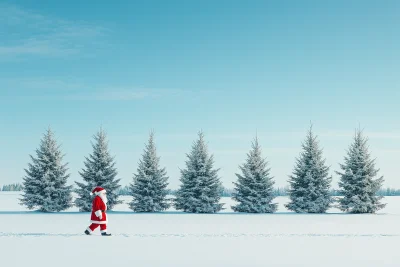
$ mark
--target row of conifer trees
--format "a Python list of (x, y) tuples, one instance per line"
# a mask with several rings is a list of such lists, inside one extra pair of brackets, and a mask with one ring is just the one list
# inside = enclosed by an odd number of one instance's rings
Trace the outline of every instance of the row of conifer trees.
[[(289, 202), (285, 205), (287, 209), (299, 213), (325, 213), (331, 206), (337, 206), (343, 211), (353, 213), (373, 213), (385, 206), (380, 201), (382, 197), (376, 194), (383, 184), (383, 177), (377, 177), (378, 172), (368, 150), (367, 141), (361, 130), (357, 130), (339, 171), (340, 179), (339, 186), (342, 197), (338, 199), (333, 198), (330, 192), (332, 178), (317, 139), (310, 127), (305, 140), (302, 144), (302, 151), (296, 162), (293, 172), (289, 180)], [(108, 209), (112, 210), (115, 205), (120, 204), (118, 193), (120, 187), (114, 160), (109, 151), (105, 132), (101, 130), (94, 136), (93, 151), (85, 160), (84, 167), (79, 173), (84, 181), (76, 183), (76, 189), (66, 183), (69, 177), (67, 164), (63, 163), (63, 155), (51, 129), (48, 129), (41, 141), (35, 157), (32, 155), (23, 182), (23, 194), (20, 203), (30, 209), (38, 209), (44, 212), (56, 212), (68, 209), (74, 204), (83, 212), (91, 211), (92, 196), (88, 193), (96, 186), (101, 186), (108, 191)], [(162, 212), (172, 205), (178, 210), (191, 213), (216, 213), (224, 208), (220, 202), (221, 182), (214, 164), (213, 156), (209, 154), (203, 133), (200, 131), (198, 138), (193, 144), (190, 152), (187, 156), (186, 167), (181, 170), (180, 187), (176, 192), (174, 200), (168, 199), (168, 176), (165, 168), (160, 167), (160, 159), (157, 155), (153, 132), (151, 134), (128, 190), (133, 200), (128, 204), (134, 212)], [(240, 167), (241, 174), (236, 174), (237, 179), (232, 197), (237, 204), (231, 208), (236, 212), (257, 213), (274, 213), (277, 209), (277, 205), (274, 201), (274, 181), (270, 174), (268, 163), (262, 155), (261, 147), (256, 137), (244, 163)], [(73, 203), (72, 194), (73, 190), (78, 194)]]

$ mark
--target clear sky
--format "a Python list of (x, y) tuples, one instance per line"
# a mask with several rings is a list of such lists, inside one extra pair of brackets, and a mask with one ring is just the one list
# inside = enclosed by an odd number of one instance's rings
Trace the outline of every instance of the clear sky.
[(334, 178), (332, 186), (337, 187), (337, 178), (335, 174), (356, 129), (360, 126), (369, 138), (372, 155), (386, 180), (385, 186), (400, 188), (400, 106), (400, 1), (307, 1), (234, 1), (174, 1), (83, 1), (3, 0), (0, 4), (0, 184), (22, 181), (24, 170), (47, 127), (53, 128), (69, 163), (72, 181), (80, 179), (78, 172), (83, 166), (83, 160), (91, 151), (90, 141), (93, 134), (102, 126), (108, 132), (111, 152), (115, 156), (122, 184), (128, 184), (131, 180), (150, 130), (155, 130), (161, 164), (167, 168), (171, 189), (179, 186), (179, 169), (184, 167), (185, 156), (199, 130), (203, 130), (225, 186), (232, 187), (239, 164), (243, 163), (252, 140), (257, 132), (278, 186), (285, 186), (311, 120)]

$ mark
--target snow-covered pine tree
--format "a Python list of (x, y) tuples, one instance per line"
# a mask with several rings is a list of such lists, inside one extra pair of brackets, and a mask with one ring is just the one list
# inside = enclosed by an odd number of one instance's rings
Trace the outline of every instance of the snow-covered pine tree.
[(150, 135), (148, 143), (145, 148), (144, 152), (138, 166), (137, 172), (134, 176), (133, 182), (130, 186), (130, 194), (134, 197), (129, 207), (136, 212), (159, 212), (168, 209), (170, 205), (166, 197), (168, 193), (168, 179), (166, 169), (159, 166), (160, 159), (157, 155), (154, 139), (154, 135), (153, 131)]
[(174, 205), (177, 210), (183, 210), (184, 212), (197, 213), (214, 213), (220, 211), (222, 208), (223, 204), (219, 203), (222, 185), (218, 176), (218, 170), (213, 167), (214, 163), (213, 156), (209, 156), (207, 146), (204, 139), (204, 135), (201, 131), (199, 134), (199, 139), (193, 143), (191, 152), (187, 155), (188, 159), (186, 162), (186, 169), (181, 170), (181, 186), (177, 191)]
[(375, 160), (371, 158), (367, 144), (368, 140), (363, 135), (361, 130), (357, 130), (355, 134), (353, 143), (350, 146), (347, 155), (344, 159), (344, 164), (339, 164), (343, 172), (337, 172), (340, 177), (339, 188), (340, 186), (340, 192), (343, 197), (339, 199), (339, 208), (343, 211), (353, 213), (373, 213), (385, 207), (386, 204), (381, 203), (382, 196), (378, 196), (377, 193), (380, 190), (383, 183), (383, 177), (375, 178), (380, 170), (375, 168)]
[(289, 209), (298, 213), (325, 213), (330, 207), (333, 202), (333, 200), (330, 194), (330, 184), (332, 179), (329, 175), (329, 168), (325, 164), (325, 159), (323, 159), (323, 153), (318, 144), (317, 137), (313, 134), (311, 125), (305, 141), (302, 145), (303, 151), (297, 161), (293, 173), (290, 177), (289, 182), (290, 186), (289, 191), (290, 202), (284, 206)]
[(268, 163), (262, 156), (262, 151), (258, 141), (257, 136), (252, 144), (252, 149), (247, 155), (247, 160), (242, 166), (238, 166), (243, 174), (236, 174), (238, 181), (233, 183), (235, 186), (232, 198), (239, 203), (231, 208), (236, 212), (259, 213), (274, 213), (277, 209), (277, 204), (272, 202), (275, 197), (273, 189), (274, 181), (270, 174), (270, 168), (267, 168)]
[(65, 210), (72, 206), (72, 186), (67, 186), (67, 181), (70, 175), (67, 172), (67, 164), (62, 163), (63, 157), (60, 148), (57, 144), (53, 131), (49, 128), (42, 139), (41, 138), (40, 146), (36, 151), (36, 157), (30, 156), (32, 161), (28, 166), (28, 169), (25, 169), (26, 175), (23, 179), (23, 194), (20, 203), (30, 209), (38, 208), (41, 212), (57, 212)]
[(107, 192), (107, 197), (108, 201), (107, 205), (107, 209), (112, 210), (115, 205), (122, 203), (118, 198), (118, 190), (120, 187), (119, 183), (120, 179), (116, 179), (117, 173), (114, 158), (110, 155), (106, 134), (102, 129), (93, 137), (95, 142), (92, 143), (93, 153), (86, 157), (86, 161), (84, 162), (85, 168), (79, 173), (83, 179), (85, 183), (75, 182), (79, 188), (75, 190), (78, 196), (75, 201), (75, 205), (79, 208), (80, 211), (85, 212), (91, 211), (92, 202), (93, 198), (90, 194), (94, 187), (99, 186), (103, 187)]

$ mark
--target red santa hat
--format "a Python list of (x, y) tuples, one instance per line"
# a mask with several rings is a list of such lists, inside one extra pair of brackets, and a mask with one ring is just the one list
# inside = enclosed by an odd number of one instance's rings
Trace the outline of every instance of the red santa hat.
[(104, 192), (105, 192), (107, 191), (103, 188), (99, 186), (98, 186), (94, 188), (90, 194), (91, 195), (99, 195)]

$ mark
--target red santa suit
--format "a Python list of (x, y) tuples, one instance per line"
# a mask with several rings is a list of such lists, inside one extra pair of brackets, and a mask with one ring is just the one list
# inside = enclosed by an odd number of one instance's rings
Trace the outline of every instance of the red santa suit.
[(102, 234), (107, 232), (107, 217), (106, 213), (107, 207), (107, 199), (106, 194), (105, 196), (106, 191), (104, 188), (100, 187), (95, 187), (97, 188), (93, 189), (92, 194), (96, 195), (93, 200), (92, 204), (91, 221), (90, 219), (91, 224), (88, 228), (87, 230), (91, 233), (97, 228), (100, 226), (100, 229)]

